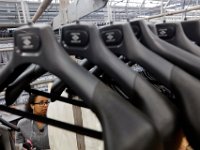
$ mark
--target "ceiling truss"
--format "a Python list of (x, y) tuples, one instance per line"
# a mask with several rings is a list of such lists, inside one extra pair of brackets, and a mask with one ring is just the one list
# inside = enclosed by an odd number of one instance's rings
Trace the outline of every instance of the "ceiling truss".
[[(97, 11), (92, 13), (89, 15), (82, 18), (80, 19), (87, 21), (96, 22), (119, 21), (124, 20), (128, 18), (130, 19), (143, 17), (148, 16), (157, 15), (161, 13), (162, 12), (170, 12), (180, 10), (184, 8), (187, 8), (198, 5), (200, 4), (200, 0), (109, 0), (106, 7)], [(13, 24), (26, 23), (24, 18), (22, 5), (21, 1), (15, 0), (0, 0), (0, 24)], [(58, 15), (59, 9), (59, 4), (57, 3), (52, 3), (45, 11), (41, 17), (36, 21), (39, 22), (46, 22), (51, 23), (54, 18)], [(28, 9), (29, 17), (33, 17), (38, 8), (40, 4), (40, 1), (23, 0), (27, 5)], [(186, 14), (188, 18), (193, 16), (196, 17), (200, 16), (200, 14), (198, 10)], [(184, 14), (179, 14), (178, 16), (182, 16)], [(174, 17), (175, 19), (177, 16)]]

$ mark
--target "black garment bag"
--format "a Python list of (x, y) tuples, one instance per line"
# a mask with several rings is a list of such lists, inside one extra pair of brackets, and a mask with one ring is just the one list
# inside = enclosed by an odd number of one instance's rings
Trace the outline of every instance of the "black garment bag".
[[(164, 84), (168, 86), (166, 87), (170, 87), (171, 72), (170, 72), (173, 67), (166, 61), (159, 56), (154, 53), (146, 48), (146, 47), (142, 45), (138, 39), (141, 35), (140, 36), (141, 32), (137, 26), (132, 27), (134, 28), (133, 30), (128, 21), (127, 23), (119, 24), (115, 24), (101, 28), (100, 30), (102, 38), (103, 38), (104, 42), (111, 51), (115, 54), (124, 56), (131, 61), (140, 65), (150, 72), (152, 74), (160, 81), (169, 81)], [(109, 40), (107, 36), (105, 36), (110, 34), (111, 32), (113, 36), (116, 39), (115, 37), (120, 37), (116, 34), (120, 32), (121, 38), (118, 40)], [(136, 35), (135, 36), (135, 32), (132, 30), (136, 31)]]
[[(160, 82), (171, 90), (175, 94), (179, 108), (181, 111), (181, 115), (184, 119), (183, 126), (185, 132), (190, 143), (194, 149), (200, 149), (200, 126), (199, 128), (200, 118), (196, 116), (200, 116), (200, 109), (199, 111), (200, 103), (199, 99), (200, 95), (200, 81), (173, 64), (158, 55), (145, 47), (137, 38), (134, 34), (130, 25), (128, 23), (121, 25), (115, 25), (108, 27), (103, 28), (101, 33), (104, 34), (109, 32), (113, 32), (114, 30), (118, 30), (118, 32), (121, 32), (123, 38), (118, 43), (108, 46), (111, 51), (115, 53), (123, 55), (134, 62), (136, 62), (142, 66), (148, 71), (156, 77)], [(106, 45), (109, 41), (104, 38)]]
[[(98, 78), (107, 85), (113, 84), (112, 81), (114, 80), (110, 79), (107, 75), (106, 77), (103, 72), (99, 67), (95, 66), (92, 64), (86, 59), (84, 59), (80, 64), (80, 66), (84, 67), (86, 69), (92, 74)], [(63, 91), (65, 90), (66, 93), (68, 93), (68, 95), (75, 96), (76, 94), (76, 92), (70, 89), (69, 86), (68, 86), (59, 79), (56, 79), (53, 84), (51, 88), (51, 93), (56, 94), (58, 96), (60, 96)], [(54, 98), (53, 102), (55, 100)], [(108, 81), (110, 82), (105, 82)]]
[[(87, 104), (82, 101), (79, 100), (62, 97), (60, 96), (64, 89), (67, 87), (67, 88), (65, 91), (70, 95), (75, 95), (75, 92), (67, 86), (65, 82), (63, 82), (59, 79), (56, 79), (53, 84), (51, 91), (51, 93), (48, 93), (34, 89), (31, 89), (30, 84), (31, 82), (35, 80), (46, 72), (43, 68), (38, 65), (32, 64), (14, 81), (7, 86), (5, 94), (5, 99), (11, 102), (12, 103), (15, 101), (24, 90), (30, 93), (35, 93), (33, 94), (41, 95), (46, 97), (51, 98), (51, 102), (58, 100), (74, 105), (86, 108), (88, 108)], [(85, 59), (82, 61), (80, 65), (85, 68), (88, 69), (89, 69), (93, 67), (94, 66)], [(93, 73), (91, 74), (98, 75), (98, 69), (95, 69)]]
[(164, 40), (189, 52), (196, 55), (196, 56), (200, 56), (200, 47), (195, 44), (195, 43), (188, 39), (188, 38), (185, 34), (181, 25), (181, 23), (177, 22), (175, 23), (169, 23), (157, 24), (155, 25), (157, 30), (158, 34), (159, 37)]
[(131, 21), (130, 23), (133, 28), (133, 29), (137, 27), (140, 32), (140, 34), (141, 42), (152, 51), (158, 54), (169, 61), (183, 69), (196, 77), (200, 79), (200, 61), (199, 57), (192, 54), (165, 41), (156, 36), (149, 28), (144, 20), (139, 20), (135, 21)]
[[(0, 79), (3, 80), (2, 84), (0, 86), (0, 91), (4, 90), (5, 86), (11, 83), (17, 79), (20, 74), (24, 72), (24, 70), (26, 70), (29, 66), (31, 64), (26, 64), (22, 65), (19, 67), (18, 68), (15, 72), (15, 73), (9, 76), (9, 78), (4, 78), (6, 79), (2, 78)], [(3, 72), (2, 70), (5, 70), (4, 72), (10, 74), (9, 73), (12, 71), (8, 70), (6, 71), (2, 66), (2, 69), (1, 67), (0, 72)], [(10, 63), (9, 61), (8, 63)]]
[[(15, 31), (14, 36), (14, 52), (11, 61), (3, 68), (1, 73), (0, 78), (5, 80), (0, 80), (0, 85), (5, 85), (6, 79), (8, 79), (11, 74), (15, 73), (15, 71), (20, 65), (33, 63), (42, 66), (46, 70), (54, 74), (60, 78), (70, 86), (73, 90), (78, 91), (79, 96), (87, 103), (97, 116), (102, 124), (103, 132), (103, 136), (105, 143), (105, 150), (131, 150), (135, 148), (135, 147), (139, 150), (153, 149), (152, 150), (160, 149), (159, 139), (154, 128), (146, 117), (139, 110), (132, 106), (116, 93), (106, 86), (100, 81), (85, 70), (83, 69), (74, 62), (69, 57), (59, 45), (56, 40), (52, 31), (50, 27), (46, 25), (41, 24), (35, 25), (37, 24), (22, 27)], [(29, 40), (29, 44), (25, 44), (24, 40)], [(0, 106), (1, 110), (6, 107)], [(8, 100), (6, 104), (11, 104)], [(104, 47), (99, 47), (100, 50)]]
[[(155, 90), (149, 83), (133, 71), (120, 60), (112, 53), (106, 48), (100, 36), (99, 30), (93, 25), (77, 24), (69, 25), (62, 28), (61, 42), (66, 51), (70, 54), (86, 58), (88, 59), (88, 61), (96, 65), (101, 69), (108, 75), (116, 81), (123, 92), (128, 95), (132, 103), (137, 105), (147, 116), (149, 116), (155, 125), (163, 141), (166, 142), (174, 133), (176, 127), (177, 115), (175, 109), (168, 103), (166, 98)], [(78, 34), (80, 38), (75, 38), (79, 40), (78, 41), (74, 39)], [(123, 38), (120, 36), (116, 36), (117, 39)], [(118, 35), (120, 34), (116, 31)], [(168, 130), (166, 131), (166, 127)], [(98, 48), (101, 47), (101, 49)]]
[(181, 24), (186, 35), (186, 36), (196, 44), (199, 46), (200, 46), (200, 27), (199, 29), (200, 25), (200, 20), (187, 20), (189, 21), (185, 21), (181, 22)]
[[(35, 80), (42, 75), (47, 72), (41, 67), (39, 65), (31, 64), (18, 78), (7, 86), (5, 91), (5, 100), (10, 102), (12, 104), (20, 95), (24, 90), (29, 93), (33, 93), (37, 95), (45, 96), (46, 97), (51, 98), (51, 102), (52, 102), (57, 99), (64, 102), (78, 106), (85, 107), (83, 108), (88, 108), (88, 107), (83, 101), (79, 101), (68, 98), (62, 97), (60, 95), (61, 93), (64, 89), (66, 84), (62, 82), (62, 83), (59, 88), (56, 86), (57, 91), (54, 93), (49, 93), (41, 91), (34, 89), (31, 88), (30, 83)], [(60, 92), (58, 95), (58, 91)], [(59, 81), (60, 83), (60, 78)], [(69, 88), (68, 91), (70, 90)], [(57, 84), (57, 81), (56, 82)]]
[[(17, 99), (22, 92), (23, 90), (30, 91), (30, 83), (35, 80), (39, 77), (46, 73), (46, 69), (45, 71), (41, 66), (33, 64), (32, 64), (19, 76), (18, 76), (16, 80), (11, 83), (7, 86), (6, 91), (5, 99), (12, 103)], [(60, 96), (61, 92), (63, 91), (66, 86), (66, 84), (59, 79), (57, 79), (54, 84), (56, 90), (52, 93), (54, 93), (54, 96)], [(83, 60), (81, 64), (81, 66), (82, 66), (89, 69), (89, 67), (90, 69), (93, 65), (88, 62), (87, 60)], [(43, 96), (46, 96), (50, 98), (51, 98), (52, 103), (55, 99), (56, 98), (50, 97), (50, 95), (43, 93)], [(42, 92), (39, 93), (42, 95)], [(58, 84), (59, 83), (61, 84)]]
[(5, 99), (10, 102), (11, 105), (19, 96), (22, 92), (24, 90), (28, 87), (30, 87), (30, 83), (42, 75), (46, 73), (46, 71), (41, 67), (38, 65), (32, 64), (22, 73), (11, 83), (7, 86), (5, 95)]
[[(73, 97), (76, 93), (76, 92), (71, 90), (68, 85), (65, 85), (67, 84), (61, 81), (63, 80), (59, 79), (56, 79), (53, 84), (51, 89), (51, 93), (53, 93), (57, 95), (58, 96), (60, 96), (63, 91), (65, 90), (69, 95), (73, 95)], [(89, 70), (95, 65), (93, 65), (90, 63), (89, 62), (87, 59), (83, 59), (80, 64), (80, 66), (84, 67), (85, 69)], [(57, 99), (52, 99), (52, 101), (54, 101)]]

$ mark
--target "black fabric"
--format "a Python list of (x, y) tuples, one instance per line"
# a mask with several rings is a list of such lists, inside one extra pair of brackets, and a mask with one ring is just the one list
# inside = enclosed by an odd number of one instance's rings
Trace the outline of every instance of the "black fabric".
[[(48, 25), (38, 24), (31, 25), (28, 25), (15, 31), (15, 47), (13, 58), (11, 61), (1, 73), (1, 78), (5, 80), (0, 80), (2, 87), (5, 87), (9, 84), (4, 82), (9, 79), (10, 74), (19, 76), (16, 71), (17, 67), (28, 63), (34, 63), (40, 65), (45, 69), (59, 77), (65, 83), (69, 84), (70, 88), (79, 92), (79, 95), (97, 115), (102, 114), (100, 117), (100, 121), (103, 127), (103, 131), (106, 136), (105, 141), (107, 144), (109, 150), (120, 150), (124, 149), (131, 150), (136, 147), (139, 150), (149, 149), (150, 150), (157, 150), (160, 145), (162, 145), (161, 141), (153, 124), (143, 113), (138, 110), (100, 81), (75, 63), (67, 54), (64, 50), (57, 42), (51, 29)], [(36, 35), (40, 41), (41, 45), (37, 51), (30, 46), (21, 48), (21, 43), (18, 38), (22, 38), (22, 32), (25, 37), (25, 33), (29, 33), (27, 36), (29, 37), (31, 33)], [(51, 119), (37, 116), (37, 120), (50, 123), (56, 126), (71, 130), (81, 134), (90, 135), (89, 130), (86, 134), (77, 127)], [(20, 114), (28, 118), (36, 119), (36, 115), (29, 114), (1, 105), (0, 104), (0, 109), (9, 111), (15, 114)], [(91, 39), (94, 38), (98, 35), (95, 31)], [(97, 38), (93, 46), (97, 47), (98, 40)], [(99, 50), (104, 49), (103, 43), (101, 43)], [(13, 103), (12, 99), (11, 101), (7, 101), (7, 105)], [(96, 30), (96, 26), (92, 26), (93, 29)], [(119, 121), (119, 115), (122, 120), (123, 121)], [(133, 138), (122, 138), (124, 137), (135, 137)], [(118, 132), (120, 136), (115, 136)], [(131, 140), (130, 143), (126, 140)], [(129, 83), (133, 85), (133, 82)]]
[[(144, 118), (147, 118), (140, 111), (121, 98), (119, 98), (119, 95), (114, 92), (109, 88), (101, 83), (99, 83), (95, 90), (94, 95), (97, 106), (92, 105), (93, 109), (96, 113), (100, 120), (102, 120), (102, 125), (105, 130), (103, 135), (105, 142), (105, 149), (110, 150), (112, 149), (117, 150), (133, 150), (135, 147), (138, 150), (146, 149), (151, 150), (160, 150), (162, 149), (160, 144), (159, 143), (159, 139), (157, 139), (155, 134), (151, 132), (155, 129), (150, 126), (149, 125)], [(108, 94), (101, 94), (103, 93), (110, 93)], [(100, 110), (101, 107), (104, 111)], [(103, 105), (105, 101), (106, 105)], [(116, 138), (111, 138), (113, 137), (118, 137)]]

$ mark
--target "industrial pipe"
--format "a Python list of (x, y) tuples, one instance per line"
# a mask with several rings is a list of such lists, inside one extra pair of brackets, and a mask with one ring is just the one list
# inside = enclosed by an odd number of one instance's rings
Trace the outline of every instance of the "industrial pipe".
[(34, 24), (37, 20), (43, 13), (50, 4), (51, 4), (52, 0), (44, 0), (40, 5), (32, 19), (32, 21)]

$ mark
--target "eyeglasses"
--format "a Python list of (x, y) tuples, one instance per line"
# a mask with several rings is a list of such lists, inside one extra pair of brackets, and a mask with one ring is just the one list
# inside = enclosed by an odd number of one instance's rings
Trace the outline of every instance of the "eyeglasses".
[(40, 101), (42, 102), (32, 103), (35, 104), (39, 104), (37, 105), (42, 106), (49, 105), (50, 101), (45, 101), (47, 102)]

